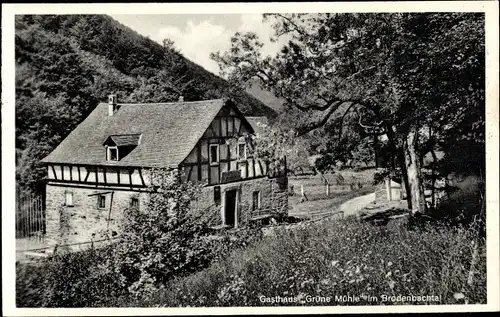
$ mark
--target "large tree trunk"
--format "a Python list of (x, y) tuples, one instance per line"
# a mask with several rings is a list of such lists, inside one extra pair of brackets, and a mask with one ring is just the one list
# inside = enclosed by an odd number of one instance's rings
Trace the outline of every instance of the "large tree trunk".
[(436, 206), (436, 182), (437, 178), (436, 171), (436, 167), (438, 160), (435, 152), (434, 149), (431, 149), (431, 153), (433, 158), (432, 173), (431, 178), (432, 176), (431, 182), (432, 198), (431, 204), (432, 208), (435, 208)]
[(423, 215), (426, 211), (426, 203), (422, 181), (419, 157), (416, 148), (418, 137), (418, 133), (416, 128), (412, 128), (408, 133), (403, 143), (405, 161), (411, 199), (411, 214), (415, 215), (419, 213)]
[(404, 153), (402, 148), (398, 149), (394, 130), (392, 126), (386, 126), (388, 140), (389, 142), (389, 146), (393, 155), (391, 159), (392, 161), (392, 168), (395, 169), (396, 167), (396, 163), (400, 167), (402, 175), (402, 182), (405, 186), (406, 198), (409, 210), (413, 209), (412, 208), (411, 193), (406, 166), (405, 158)]
[(410, 210), (412, 210), (412, 195), (408, 174), (406, 164), (405, 156), (404, 152), (404, 148), (402, 148), (398, 150), (397, 155), (398, 163), (401, 169), (403, 183), (405, 187), (406, 199), (409, 211)]

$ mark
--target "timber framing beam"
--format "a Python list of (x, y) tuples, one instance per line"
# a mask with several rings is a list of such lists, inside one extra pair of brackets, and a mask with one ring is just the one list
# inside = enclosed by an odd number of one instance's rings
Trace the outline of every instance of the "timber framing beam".
[(122, 184), (114, 183), (84, 182), (80, 183), (78, 182), (67, 180), (56, 180), (48, 179), (47, 182), (49, 184), (57, 183), (72, 184), (78, 185), (78, 184), (82, 185), (103, 186), (126, 187), (129, 188), (133, 187), (144, 188), (148, 187), (146, 186), (148, 185), (138, 184)]
[[(135, 186), (139, 186), (146, 187), (147, 185), (143, 173), (143, 168), (123, 167), (119, 166), (119, 167), (83, 165), (59, 164), (47, 164), (47, 168), (51, 171), (45, 181), (52, 182), (58, 182), (78, 184), (106, 185), (115, 186), (115, 185), (128, 187)], [(137, 169), (140, 182), (134, 183), (132, 176)], [(128, 183), (124, 178), (124, 177), (128, 177)], [(113, 181), (109, 181), (111, 177)]]
[[(102, 187), (103, 190), (107, 190), (111, 189), (115, 191), (123, 191), (142, 192), (147, 192), (145, 193), (152, 192), (152, 191), (146, 188), (137, 187), (137, 186), (132, 187), (122, 186), (111, 186), (102, 184), (98, 185), (102, 185), (107, 187)], [(96, 186), (93, 186), (89, 185), (85, 186), (86, 184), (64, 183), (63, 183), (59, 181), (57, 182), (48, 182), (47, 184), (51, 186), (70, 188), (94, 189), (96, 189)], [(101, 187), (97, 187), (98, 190)]]

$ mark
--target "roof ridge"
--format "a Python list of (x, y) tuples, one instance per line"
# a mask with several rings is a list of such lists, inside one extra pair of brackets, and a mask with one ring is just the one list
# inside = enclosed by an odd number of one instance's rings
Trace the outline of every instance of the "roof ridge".
[(126, 133), (124, 134), (111, 134), (108, 136), (128, 136), (135, 135), (133, 136), (137, 135), (141, 135), (144, 133)]
[[(198, 100), (194, 101), (179, 101), (163, 102), (159, 102), (139, 103), (124, 103), (118, 102), (117, 105), (164, 105), (183, 104), (203, 103), (210, 102), (214, 102), (223, 101), (226, 99), (222, 98), (217, 98), (219, 99)], [(100, 102), (103, 104), (108, 104), (105, 102)]]

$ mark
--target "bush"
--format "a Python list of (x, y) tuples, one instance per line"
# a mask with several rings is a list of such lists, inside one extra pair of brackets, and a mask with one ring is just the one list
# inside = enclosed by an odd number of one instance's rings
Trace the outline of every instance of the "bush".
[(481, 212), (482, 192), (484, 192), (484, 183), (477, 178), (472, 176), (470, 176), (459, 182), (452, 188), (448, 190), (448, 195), (443, 198), (435, 209), (430, 210), (430, 214), (437, 219), (443, 220), (451, 224), (457, 224), (466, 225), (472, 223), (474, 220)]
[(211, 261), (219, 261), (225, 258), (229, 254), (236, 250), (244, 248), (252, 245), (258, 241), (262, 240), (262, 231), (261, 227), (257, 226), (253, 227), (248, 226), (243, 228), (229, 230), (221, 232), (219, 235), (215, 236), (207, 237), (211, 242), (211, 248), (212, 252)]
[(151, 174), (152, 183), (150, 187), (152, 191), (145, 209), (141, 210), (132, 208), (125, 210), (124, 220), (121, 224), (121, 241), (117, 246), (117, 262), (119, 266), (118, 270), (122, 275), (132, 294), (149, 294), (155, 291), (158, 286), (165, 283), (174, 276), (191, 272), (206, 266), (210, 259), (210, 244), (202, 237), (209, 232), (208, 219), (202, 218), (202, 214), (196, 213), (191, 204), (198, 196), (202, 185), (195, 185), (189, 182), (179, 182), (179, 176), (176, 172), (163, 169), (152, 169)]
[(336, 173), (334, 174), (335, 180), (335, 184), (338, 185), (344, 185), (345, 183), (345, 179), (342, 175), (341, 173)]
[[(32, 263), (18, 263), (16, 267), (16, 303), (18, 307), (110, 307), (127, 306), (139, 298), (148, 298), (154, 290), (158, 290), (167, 285), (174, 279), (187, 275), (190, 270), (182, 270), (172, 273), (172, 268), (166, 268), (165, 272), (169, 273), (169, 282), (149, 284), (144, 280), (134, 284), (134, 280), (125, 280), (124, 263), (118, 264), (116, 260), (122, 258), (124, 254), (118, 254), (118, 250), (129, 244), (120, 245), (116, 244), (107, 246), (101, 249), (84, 251), (72, 253), (60, 253), (51, 258), (42, 260)], [(209, 262), (216, 263), (223, 260), (230, 253), (253, 244), (261, 239), (262, 235), (260, 228), (243, 228), (222, 232), (216, 236), (206, 236), (202, 238), (206, 263), (192, 266), (191, 271), (201, 268), (206, 267)], [(195, 249), (193, 253), (200, 254)], [(172, 253), (165, 252), (168, 256)], [(132, 268), (128, 264), (126, 268)]]
[[(483, 238), (476, 246), (477, 232), (462, 227), (432, 226), (408, 231), (405, 221), (391, 222), (385, 228), (349, 220), (309, 224), (291, 229), (276, 228), (274, 234), (262, 238), (256, 229), (229, 230), (212, 239), (207, 245), (213, 247), (212, 265), (189, 275), (172, 276), (168, 283), (155, 285), (156, 292), (130, 295), (113, 267), (112, 248), (75, 254), (63, 254), (33, 265), (21, 264), (17, 266), (17, 306), (30, 307), (46, 306), (51, 307), (131, 306), (162, 307), (195, 306), (260, 306), (281, 304), (261, 302), (260, 297), (295, 297), (300, 300), (294, 305), (350, 305), (354, 303), (345, 302), (315, 303), (306, 301), (307, 295), (366, 294), (378, 296), (379, 301), (362, 301), (357, 305), (405, 304), (405, 302), (380, 302), (380, 295), (437, 295), (440, 300), (432, 304), (486, 303), (486, 250)], [(474, 249), (479, 251), (471, 285), (467, 283)], [(413, 302), (410, 304), (427, 304), (430, 302)]]
[(77, 307), (104, 306), (116, 299), (126, 294), (126, 290), (123, 286), (121, 276), (114, 271), (113, 248), (109, 246), (99, 250), (91, 250), (75, 253), (60, 253), (51, 258), (34, 263), (18, 263), (16, 267), (16, 302), (18, 307)]

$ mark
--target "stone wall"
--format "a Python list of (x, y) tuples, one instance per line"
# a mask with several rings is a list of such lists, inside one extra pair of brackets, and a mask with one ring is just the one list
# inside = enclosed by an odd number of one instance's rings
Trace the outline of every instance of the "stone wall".
[(288, 215), (288, 177), (280, 177), (271, 179), (270, 180), (272, 188), (271, 202), (273, 213), (276, 213), (280, 215)]
[[(212, 218), (213, 219), (212, 226), (220, 226), (224, 224), (225, 196), (227, 191), (232, 190), (236, 190), (238, 194), (238, 208), (237, 212), (238, 226), (242, 226), (248, 223), (250, 218), (259, 213), (274, 213), (287, 214), (288, 210), (288, 180), (286, 177), (278, 178), (269, 178), (265, 177), (256, 179), (220, 185), (221, 199), (220, 205), (214, 206), (214, 186), (204, 188), (201, 196), (196, 203), (196, 207), (200, 212), (209, 210), (213, 213)], [(260, 210), (252, 211), (253, 195), (255, 191), (260, 191)], [(210, 206), (214, 207), (210, 209)]]
[[(99, 240), (106, 238), (103, 231), (119, 234), (119, 224), (122, 218), (123, 211), (130, 206), (131, 198), (138, 198), (140, 206), (146, 205), (147, 194), (138, 192), (117, 190), (64, 187), (51, 185), (47, 185), (46, 190), (46, 209), (47, 237), (49, 245), (57, 245), (77, 244), (70, 249), (78, 249), (80, 243), (84, 243)], [(65, 206), (65, 192), (73, 192), (73, 206)], [(98, 194), (103, 194), (106, 198), (106, 203), (105, 208), (98, 208)]]
[[(244, 182), (241, 182), (240, 194), (239, 199), (238, 226), (245, 226), (255, 213), (261, 212), (263, 213), (272, 208), (272, 190), (271, 186), (269, 179), (267, 177), (263, 178), (257, 179)], [(253, 199), (253, 191), (260, 191), (260, 202), (261, 206), (260, 211), (252, 211)]]
[[(97, 241), (105, 238), (104, 232), (119, 234), (119, 225), (122, 220), (124, 210), (129, 207), (132, 198), (139, 198), (140, 208), (147, 204), (148, 194), (138, 192), (122, 190), (65, 187), (53, 185), (46, 185), (46, 206), (47, 238), (50, 245), (59, 245), (76, 244), (69, 249), (80, 249), (90, 246), (90, 241)], [(212, 226), (220, 226), (224, 224), (225, 195), (228, 190), (236, 190), (238, 194), (237, 206), (237, 226), (245, 226), (251, 217), (258, 213), (288, 214), (288, 181), (287, 177), (271, 178), (262, 178), (220, 185), (221, 198), (219, 205), (215, 205), (214, 196), (214, 186), (203, 188), (201, 195), (194, 204), (193, 212), (198, 212), (209, 218)], [(260, 192), (261, 208), (257, 211), (252, 211), (253, 194), (256, 190)], [(73, 206), (65, 206), (65, 195), (68, 191), (73, 193)], [(98, 208), (98, 194), (106, 195), (106, 208)], [(87, 245), (82, 247), (82, 242)]]

